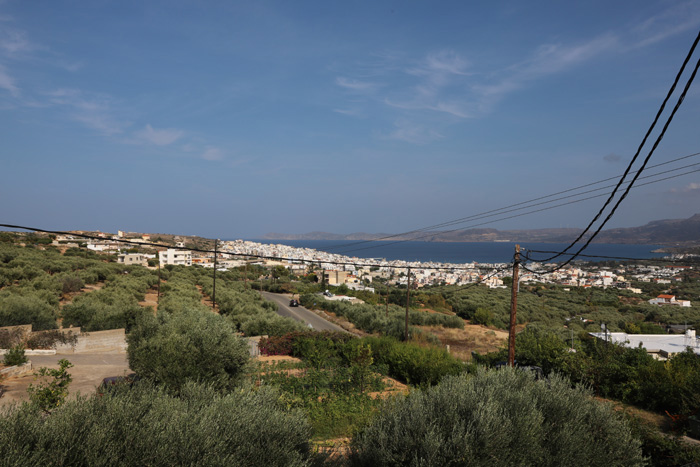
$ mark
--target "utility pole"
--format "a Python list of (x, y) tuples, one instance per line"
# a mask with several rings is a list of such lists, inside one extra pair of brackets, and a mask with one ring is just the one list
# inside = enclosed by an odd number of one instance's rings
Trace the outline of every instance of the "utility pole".
[(515, 354), (515, 333), (517, 304), (517, 297), (519, 281), (520, 246), (516, 243), (515, 248), (512, 283), (511, 304), (510, 319), (509, 342), (508, 365), (512, 367), (514, 366)]
[(160, 292), (161, 280), (161, 272), (160, 263), (160, 259), (158, 256), (158, 279), (157, 298), (157, 308), (159, 305)]
[(214, 252), (214, 265), (213, 282), (213, 286), (212, 301), (213, 311), (216, 311), (216, 303), (215, 299), (216, 289), (216, 280), (217, 258), (217, 253), (218, 239), (215, 239)]
[(244, 289), (247, 289), (247, 277), (248, 265), (248, 261), (246, 258), (245, 263), (245, 268), (244, 285)]
[(408, 267), (407, 286), (406, 310), (405, 317), (405, 341), (408, 341), (409, 337), (409, 315), (410, 293), (411, 268)]

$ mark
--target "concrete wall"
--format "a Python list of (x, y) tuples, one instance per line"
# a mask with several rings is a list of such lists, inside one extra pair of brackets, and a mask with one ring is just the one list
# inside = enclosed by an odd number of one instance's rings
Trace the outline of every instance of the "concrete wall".
[(25, 338), (29, 336), (32, 332), (32, 325), (30, 324), (28, 325), (22, 325), (12, 326), (0, 327), (0, 331), (7, 331), (11, 333), (15, 332), (18, 330), (23, 337), (21, 338)]
[(80, 353), (101, 352), (114, 351), (125, 352), (127, 347), (125, 335), (125, 329), (115, 329), (117, 330), (96, 331), (87, 333), (83, 332), (78, 336), (78, 340), (74, 348), (66, 344), (59, 344), (56, 348), (56, 353), (61, 355), (66, 354)]
[(6, 377), (14, 377), (21, 376), (32, 373), (32, 362), (26, 362), (25, 364), (8, 367), (0, 370), (0, 374)]

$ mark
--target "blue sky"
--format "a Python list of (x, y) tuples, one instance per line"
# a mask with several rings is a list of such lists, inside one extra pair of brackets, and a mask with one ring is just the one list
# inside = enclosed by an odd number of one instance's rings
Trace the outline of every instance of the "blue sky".
[[(0, 94), (1, 222), (55, 229), (122, 230), (253, 238), (269, 232), (401, 232), (497, 208), (621, 173), (634, 153), (700, 27), (700, 1), (479, 2), (430, 2), (26, 1), (0, 0)], [(688, 217), (700, 210), (700, 172), (633, 191), (609, 226), (636, 226), (655, 219)], [(696, 83), (651, 162), (656, 163), (700, 151), (700, 92)], [(584, 226), (603, 202), (599, 199), (489, 225), (501, 229)]]

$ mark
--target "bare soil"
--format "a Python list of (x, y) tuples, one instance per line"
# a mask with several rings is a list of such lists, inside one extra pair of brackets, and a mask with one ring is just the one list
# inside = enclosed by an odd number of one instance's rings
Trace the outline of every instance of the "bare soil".
[(202, 287), (198, 285), (196, 286), (202, 296), (201, 303), (206, 306), (210, 309), (214, 309), (216, 313), (219, 313), (218, 306), (215, 308), (213, 308), (213, 303), (211, 299), (207, 294), (203, 292)]
[(143, 307), (152, 307), (154, 311), (157, 311), (158, 305), (158, 296), (157, 285), (153, 288), (149, 289), (146, 293), (143, 301), (139, 302), (139, 305)]
[(62, 296), (59, 302), (59, 307), (61, 308), (73, 302), (74, 298), (80, 295), (98, 290), (105, 286), (105, 282), (98, 282), (94, 284), (87, 284), (80, 290), (82, 291), (62, 295)]
[(464, 361), (470, 361), (472, 351), (476, 351), (481, 354), (496, 351), (503, 347), (508, 339), (508, 332), (500, 329), (492, 328), (480, 325), (468, 324), (466, 321), (464, 329), (446, 328), (439, 326), (421, 326), (420, 328), (435, 335), (440, 341), (442, 345), (450, 345), (450, 354)]

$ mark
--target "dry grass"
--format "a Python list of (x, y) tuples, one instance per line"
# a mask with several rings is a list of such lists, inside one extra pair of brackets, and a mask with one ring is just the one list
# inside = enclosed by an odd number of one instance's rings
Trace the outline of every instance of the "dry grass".
[(440, 341), (442, 345), (449, 345), (451, 354), (460, 359), (466, 361), (471, 360), (471, 355), (472, 351), (476, 351), (481, 354), (496, 351), (503, 347), (507, 341), (508, 337), (508, 332), (500, 329), (489, 328), (481, 325), (473, 325), (465, 323), (464, 329), (446, 328), (439, 326), (421, 326), (422, 329), (435, 335)]

